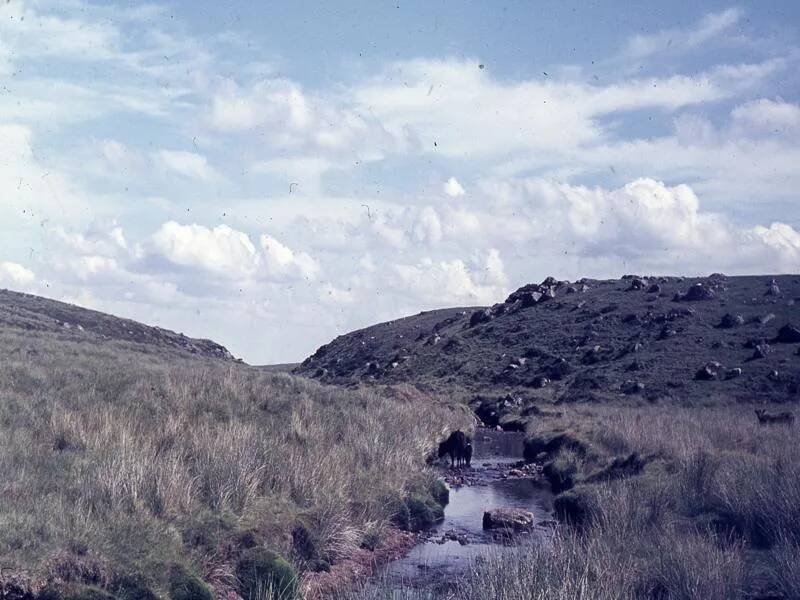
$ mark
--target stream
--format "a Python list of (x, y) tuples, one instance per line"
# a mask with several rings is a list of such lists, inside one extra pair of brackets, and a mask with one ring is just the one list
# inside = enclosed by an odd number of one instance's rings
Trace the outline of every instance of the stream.
[[(425, 541), (414, 547), (407, 555), (388, 564), (378, 575), (382, 587), (392, 589), (399, 598), (407, 591), (430, 592), (445, 590), (467, 570), (472, 562), (491, 553), (502, 552), (514, 543), (529, 543), (536, 538), (546, 539), (552, 531), (546, 524), (552, 521), (552, 494), (547, 484), (539, 481), (529, 472), (510, 472), (522, 459), (524, 434), (520, 432), (500, 432), (488, 429), (477, 429), (473, 439), (474, 455), (471, 468), (450, 469), (442, 467), (443, 476), (450, 486), (450, 500), (445, 509), (445, 519), (429, 531)], [(534, 513), (536, 526), (533, 532), (509, 539), (484, 531), (482, 525), (484, 511), (496, 508), (521, 508)]]

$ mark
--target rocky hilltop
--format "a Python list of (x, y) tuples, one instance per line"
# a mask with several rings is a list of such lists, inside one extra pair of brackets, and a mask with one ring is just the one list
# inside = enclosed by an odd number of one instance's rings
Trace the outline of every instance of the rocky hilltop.
[(663, 399), (692, 402), (723, 399), (778, 401), (800, 399), (800, 276), (760, 276), (732, 277), (716, 274), (702, 278), (626, 276), (618, 280), (560, 281), (550, 277), (541, 283), (523, 286), (501, 303), (488, 307), (434, 310), (343, 335), (319, 349), (296, 369), (296, 373), (337, 384), (365, 381), (385, 383), (410, 382), (428, 384), (444, 389), (460, 387), (477, 396), (507, 395), (503, 401), (602, 402), (624, 397), (653, 401)]
[(182, 334), (158, 327), (148, 326), (132, 320), (121, 318), (69, 304), (37, 296), (0, 289), (0, 327), (21, 329), (33, 332), (57, 333), (68, 337), (93, 341), (120, 341), (141, 344), (154, 348), (178, 351), (204, 357), (230, 360), (234, 358), (225, 347), (209, 340), (190, 338)]

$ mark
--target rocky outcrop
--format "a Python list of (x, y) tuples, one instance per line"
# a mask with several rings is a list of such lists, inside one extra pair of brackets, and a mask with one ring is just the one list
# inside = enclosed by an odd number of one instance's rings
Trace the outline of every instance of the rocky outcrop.
[(498, 508), (484, 512), (483, 519), (483, 529), (499, 531), (505, 533), (512, 533), (527, 532), (533, 529), (535, 522), (534, 514), (526, 510), (515, 508)]
[(690, 287), (686, 293), (678, 293), (674, 298), (675, 301), (689, 301), (693, 302), (700, 301), (708, 301), (716, 298), (716, 294), (712, 288), (702, 283), (697, 283)]

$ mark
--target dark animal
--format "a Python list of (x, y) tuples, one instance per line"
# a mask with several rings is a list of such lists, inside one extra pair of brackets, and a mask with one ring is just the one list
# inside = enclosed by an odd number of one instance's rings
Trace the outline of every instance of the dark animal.
[(463, 458), (465, 463), (467, 467), (471, 467), (471, 460), (473, 452), (473, 447), (471, 442), (468, 438), (464, 452)]
[(461, 431), (459, 430), (451, 433), (447, 440), (439, 444), (438, 453), (439, 458), (443, 458), (446, 454), (450, 456), (451, 466), (455, 466), (461, 463), (464, 459), (467, 446), (469, 442), (468, 437)]
[(757, 416), (759, 423), (763, 425), (766, 424), (778, 423), (793, 424), (795, 419), (794, 414), (788, 411), (783, 411), (774, 413), (770, 413), (763, 409), (756, 409), (755, 412)]

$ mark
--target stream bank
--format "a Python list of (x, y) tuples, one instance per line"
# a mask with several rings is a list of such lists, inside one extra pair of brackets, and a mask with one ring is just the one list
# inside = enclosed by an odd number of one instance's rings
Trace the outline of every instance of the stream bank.
[[(377, 573), (372, 585), (395, 592), (400, 595), (411, 590), (420, 592), (445, 590), (453, 585), (473, 563), (492, 553), (502, 552), (513, 545), (547, 540), (552, 532), (552, 494), (548, 484), (541, 479), (538, 468), (522, 461), (524, 436), (523, 432), (507, 432), (478, 428), (473, 438), (474, 454), (471, 468), (442, 468), (442, 476), (450, 489), (449, 503), (445, 508), (445, 518), (426, 533), (420, 542), (403, 556), (391, 561)], [(485, 511), (499, 508), (523, 509), (534, 514), (534, 526), (531, 532), (512, 536), (483, 530), (483, 516)]]

